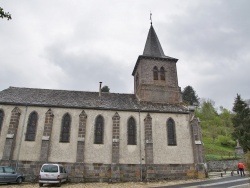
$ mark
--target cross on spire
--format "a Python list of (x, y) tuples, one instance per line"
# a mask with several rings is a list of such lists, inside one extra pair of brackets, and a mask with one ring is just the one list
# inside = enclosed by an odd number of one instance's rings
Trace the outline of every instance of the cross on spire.
[(151, 26), (152, 24), (152, 14), (150, 10), (150, 14)]

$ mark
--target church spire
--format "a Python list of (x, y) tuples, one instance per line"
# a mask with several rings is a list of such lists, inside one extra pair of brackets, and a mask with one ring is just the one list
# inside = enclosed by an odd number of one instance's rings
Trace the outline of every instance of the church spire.
[(167, 57), (164, 54), (163, 50), (160, 43), (155, 31), (152, 25), (152, 17), (151, 19), (152, 14), (150, 13), (151, 26), (150, 27), (148, 34), (147, 39), (143, 53), (144, 56), (162, 57)]

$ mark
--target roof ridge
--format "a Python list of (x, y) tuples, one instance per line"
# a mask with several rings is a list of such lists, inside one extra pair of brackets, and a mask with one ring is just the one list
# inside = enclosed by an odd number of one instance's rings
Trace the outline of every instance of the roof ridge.
[[(71, 92), (77, 92), (92, 93), (99, 93), (99, 91), (90, 91), (74, 90), (58, 89), (54, 89), (40, 88), (36, 88), (20, 87), (15, 87), (11, 86), (8, 88), (6, 89), (24, 89), (37, 90), (41, 90), (52, 91), (56, 91)], [(102, 94), (109, 94), (124, 95), (135, 95), (132, 93), (120, 93), (106, 92), (102, 92)]]

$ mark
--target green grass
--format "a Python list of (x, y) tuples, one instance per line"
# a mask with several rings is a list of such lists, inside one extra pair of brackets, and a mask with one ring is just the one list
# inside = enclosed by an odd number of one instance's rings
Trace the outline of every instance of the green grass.
[(238, 156), (235, 156), (235, 152), (233, 147), (230, 147), (232, 148), (222, 146), (216, 139), (214, 143), (213, 144), (213, 139), (210, 137), (208, 137), (204, 136), (203, 139), (205, 155), (206, 160), (219, 160), (230, 159), (234, 159)]

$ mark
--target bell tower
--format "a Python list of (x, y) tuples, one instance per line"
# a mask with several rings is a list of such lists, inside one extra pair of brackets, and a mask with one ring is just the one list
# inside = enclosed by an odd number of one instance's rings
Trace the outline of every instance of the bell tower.
[(178, 85), (178, 81), (176, 64), (178, 59), (167, 56), (166, 57), (164, 53), (158, 38), (154, 29), (151, 21), (151, 25), (148, 34), (143, 54), (139, 56), (136, 63), (132, 74), (134, 77), (134, 93), (138, 99), (138, 100), (143, 101), (157, 103), (162, 103), (177, 104), (182, 101), (181, 94), (181, 90)]

